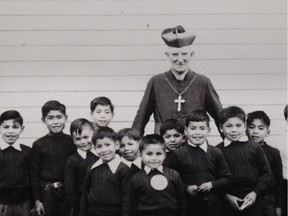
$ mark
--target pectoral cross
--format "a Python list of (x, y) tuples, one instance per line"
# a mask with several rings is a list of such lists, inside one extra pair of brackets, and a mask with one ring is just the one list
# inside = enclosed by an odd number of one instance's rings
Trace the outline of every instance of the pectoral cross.
[(184, 98), (183, 100), (180, 94), (177, 99), (176, 98), (174, 102), (177, 103), (178, 103), (177, 110), (178, 112), (181, 111), (181, 103), (185, 103), (185, 102)]

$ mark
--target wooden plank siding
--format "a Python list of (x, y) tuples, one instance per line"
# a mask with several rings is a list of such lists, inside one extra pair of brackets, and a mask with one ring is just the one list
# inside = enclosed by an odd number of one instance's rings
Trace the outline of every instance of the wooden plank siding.
[[(164, 54), (166, 49), (160, 35), (163, 29), (180, 24), (197, 35), (194, 44), (195, 54), (190, 67), (195, 71), (209, 77), (217, 90), (224, 107), (235, 105), (242, 107), (245, 111), (264, 110), (271, 118), (271, 134), (267, 141), (273, 145), (288, 143), (281, 135), (286, 128), (283, 113), (284, 106), (287, 102), (287, 9), (285, 0), (274, 1), (268, 0), (237, 0), (233, 1), (225, 0), (214, 1), (204, 0), (185, 0), (181, 1), (169, 0), (50, 0), (0, 0), (0, 112), (10, 109), (18, 109), (24, 117), (25, 131), (21, 138), (25, 144), (31, 145), (34, 140), (46, 133), (46, 128), (41, 122), (41, 107), (47, 100), (56, 99), (66, 104), (69, 119), (65, 130), (68, 134), (70, 124), (75, 118), (84, 117), (90, 119), (89, 101), (98, 96), (108, 96), (115, 105), (115, 116), (110, 126), (116, 130), (131, 126), (149, 78), (155, 74), (166, 71), (170, 66)], [(213, 122), (210, 140), (212, 145), (221, 141)], [(153, 119), (151, 118), (146, 130), (147, 134), (153, 132)]]

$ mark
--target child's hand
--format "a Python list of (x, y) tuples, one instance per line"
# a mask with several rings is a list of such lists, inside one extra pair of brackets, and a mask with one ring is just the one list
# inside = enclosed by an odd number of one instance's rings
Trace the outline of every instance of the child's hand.
[(228, 202), (234, 209), (239, 210), (241, 205), (239, 207), (238, 201), (239, 203), (243, 202), (243, 200), (235, 196), (229, 194), (228, 193), (225, 197)]
[(205, 192), (209, 192), (212, 188), (213, 186), (211, 182), (207, 182), (202, 184), (201, 184), (198, 189), (198, 191)]
[(41, 201), (37, 200), (35, 203), (35, 209), (38, 215), (44, 215), (45, 213), (43, 203)]
[(188, 185), (187, 191), (189, 195), (193, 196), (193, 197), (197, 195), (198, 191), (198, 187), (195, 185), (190, 185), (189, 187)]
[(256, 193), (252, 191), (253, 192), (251, 192), (245, 196), (245, 198), (243, 200), (244, 202), (241, 207), (240, 210), (244, 210), (245, 208), (250, 206), (255, 203), (257, 195)]
[(276, 216), (281, 216), (282, 212), (280, 207), (276, 207), (278, 208), (275, 208)]

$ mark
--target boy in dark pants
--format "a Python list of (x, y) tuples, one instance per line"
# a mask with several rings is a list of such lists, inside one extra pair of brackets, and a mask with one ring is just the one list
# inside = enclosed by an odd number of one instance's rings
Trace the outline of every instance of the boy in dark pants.
[(226, 189), (232, 176), (222, 153), (218, 148), (208, 145), (207, 138), (210, 132), (209, 117), (204, 111), (198, 110), (200, 111), (194, 111), (187, 117), (185, 127), (185, 134), (187, 138), (186, 144), (182, 147), (174, 151), (170, 161), (170, 167), (178, 171), (183, 182), (186, 193), (187, 207), (187, 216), (193, 215), (194, 216), (218, 216), (222, 215), (222, 208), (220, 198), (220, 192), (225, 189)]
[(269, 129), (270, 125), (270, 120), (266, 113), (262, 111), (254, 111), (256, 112), (249, 113), (247, 117), (247, 134), (249, 139), (259, 144), (262, 148), (269, 162), (271, 170), (271, 180), (268, 186), (263, 195), (263, 199), (261, 205), (261, 216), (281, 216), (282, 187), (282, 180), (283, 176), (282, 171), (282, 162), (280, 154), (277, 149), (270, 146), (265, 142), (265, 138), (269, 135), (270, 131)]
[(260, 145), (251, 141), (241, 141), (241, 139), (244, 135), (246, 130), (245, 120), (246, 116), (244, 111), (240, 108), (235, 106), (225, 108), (220, 114), (220, 130), (225, 137), (224, 141), (217, 146), (221, 149), (231, 172), (233, 177), (232, 181), (229, 187), (225, 192), (224, 213), (225, 216), (260, 216), (260, 206), (261, 196), (268, 185), (271, 177), (271, 173), (269, 163)]
[(19, 135), (23, 132), (24, 128), (23, 123), (23, 119), (17, 111), (13, 110), (8, 110), (0, 115), (0, 132), (1, 136), (0, 145), (0, 216), (30, 216), (30, 200), (31, 196), (29, 176), (30, 162), (30, 156), (31, 148), (22, 144), (18, 141)]
[(67, 204), (69, 208), (73, 209), (73, 216), (79, 216), (80, 212), (80, 202), (82, 191), (83, 184), (86, 173), (89, 166), (96, 162), (100, 158), (90, 151), (94, 147), (92, 141), (92, 137), (94, 132), (94, 128), (92, 123), (86, 119), (81, 118), (74, 120), (71, 124), (70, 129), (70, 133), (72, 137), (74, 143), (77, 148), (77, 152), (76, 152), (68, 158), (65, 167), (65, 192)]
[(65, 106), (57, 101), (47, 101), (42, 108), (42, 121), (48, 128), (48, 134), (40, 138), (33, 143), (31, 156), (32, 160), (31, 167), (31, 185), (35, 203), (35, 211), (40, 215), (45, 213), (46, 216), (65, 216), (64, 191), (63, 185), (64, 179), (64, 169), (67, 158), (75, 152), (76, 148), (71, 137), (63, 132), (67, 118)]

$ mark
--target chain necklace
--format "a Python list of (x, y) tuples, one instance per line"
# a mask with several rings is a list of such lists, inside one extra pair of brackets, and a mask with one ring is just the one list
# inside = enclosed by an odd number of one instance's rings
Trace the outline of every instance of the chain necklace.
[(184, 105), (185, 101), (182, 97), (182, 94), (186, 92), (186, 91), (190, 86), (195, 79), (197, 74), (195, 73), (194, 77), (192, 79), (188, 85), (182, 92), (178, 92), (173, 86), (168, 79), (165, 73), (164, 72), (164, 76), (166, 80), (169, 85), (174, 91), (178, 96), (178, 98), (173, 101), (176, 103), (177, 103), (177, 110), (178, 112), (181, 111), (181, 106), (182, 102)]

